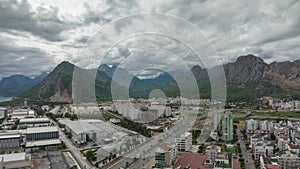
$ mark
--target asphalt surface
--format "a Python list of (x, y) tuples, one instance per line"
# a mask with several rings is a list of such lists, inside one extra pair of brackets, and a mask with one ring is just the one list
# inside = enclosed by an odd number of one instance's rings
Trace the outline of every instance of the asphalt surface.
[(246, 169), (251, 169), (255, 168), (255, 165), (252, 159), (251, 153), (248, 154), (244, 141), (244, 139), (242, 134), (239, 129), (238, 131), (237, 129), (238, 141), (240, 144), (242, 155), (245, 161), (245, 165)]
[(124, 157), (117, 161), (112, 165), (107, 168), (114, 169), (118, 169), (126, 166), (126, 162), (132, 162), (133, 158), (138, 156), (135, 155), (141, 155), (145, 157), (147, 159), (139, 158), (136, 162), (132, 164), (129, 168), (134, 169), (139, 169), (143, 168), (146, 164), (148, 160), (149, 157), (153, 157), (155, 153), (156, 148), (162, 143), (167, 142), (174, 142), (174, 140), (177, 136), (186, 132), (193, 124), (193, 120), (187, 120), (187, 119), (184, 113), (182, 113), (179, 120), (171, 127), (168, 130), (161, 134), (157, 136), (152, 137), (151, 139), (140, 145), (134, 148), (133, 150), (126, 153), (122, 156)]
[(54, 123), (58, 129), (60, 137), (61, 140), (62, 138), (62, 140), (66, 145), (68, 149), (72, 154), (73, 156), (79, 164), (80, 166), (80, 168), (85, 169), (92, 169), (95, 168), (91, 166), (89, 162), (85, 160), (85, 158), (77, 147), (76, 148), (72, 142), (71, 142), (69, 138), (67, 138), (67, 137), (61, 129), (62, 128), (57, 127), (58, 126), (58, 124), (52, 120), (50, 119), (52, 122), (53, 123)]

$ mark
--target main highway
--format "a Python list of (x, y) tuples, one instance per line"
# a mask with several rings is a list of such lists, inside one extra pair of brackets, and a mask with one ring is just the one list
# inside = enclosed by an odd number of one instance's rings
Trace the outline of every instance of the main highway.
[(126, 164), (127, 163), (131, 163), (135, 157), (138, 160), (129, 167), (132, 168), (138, 169), (143, 168), (144, 161), (145, 163), (149, 157), (153, 157), (155, 153), (156, 148), (162, 143), (167, 142), (174, 142), (176, 137), (184, 133), (189, 129), (190, 129), (193, 124), (193, 120), (195, 120), (196, 119), (188, 120), (186, 117), (185, 113), (181, 113), (179, 120), (176, 121), (173, 126), (168, 129), (168, 130), (164, 132), (159, 135), (153, 137), (149, 140), (137, 146), (132, 150), (122, 155), (122, 158), (120, 158), (115, 161), (110, 165), (103, 168), (116, 169), (125, 168)]

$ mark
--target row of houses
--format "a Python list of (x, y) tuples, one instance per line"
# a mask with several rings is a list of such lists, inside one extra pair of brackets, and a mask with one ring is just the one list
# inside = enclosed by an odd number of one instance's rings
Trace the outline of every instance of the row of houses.
[(300, 122), (296, 121), (278, 121), (280, 122), (264, 120), (259, 123), (264, 124), (259, 128), (257, 125), (258, 121), (251, 119), (246, 122), (245, 128), (250, 142), (250, 146), (253, 151), (255, 160), (260, 161), (261, 168), (264, 169), (276, 168), (285, 169), (293, 168), (297, 169), (300, 165)]

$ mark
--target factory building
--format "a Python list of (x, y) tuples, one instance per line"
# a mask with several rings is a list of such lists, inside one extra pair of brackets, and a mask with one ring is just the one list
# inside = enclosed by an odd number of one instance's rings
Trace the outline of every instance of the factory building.
[(59, 137), (58, 129), (56, 127), (52, 126), (46, 126), (48, 127), (43, 127), (27, 128), (26, 131), (26, 141), (45, 140), (48, 139), (58, 139)]
[(0, 149), (7, 149), (14, 148), (18, 148), (20, 147), (21, 139), (21, 134), (19, 133), (0, 133)]
[(21, 128), (28, 127), (46, 126), (51, 124), (51, 123), (50, 119), (46, 118), (22, 118), (24, 119), (20, 119), (19, 123), (19, 127)]
[(17, 110), (13, 110), (12, 114), (12, 118), (17, 118), (19, 119), (27, 117), (34, 117), (34, 111), (30, 109), (15, 109)]

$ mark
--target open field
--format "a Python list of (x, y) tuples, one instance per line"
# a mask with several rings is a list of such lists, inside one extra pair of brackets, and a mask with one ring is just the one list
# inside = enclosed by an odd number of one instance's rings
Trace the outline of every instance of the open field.
[(252, 111), (252, 116), (264, 116), (274, 118), (299, 118), (300, 116), (300, 112), (296, 111), (284, 112), (264, 112), (254, 111), (253, 113)]

